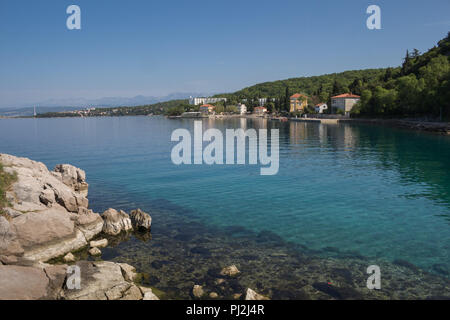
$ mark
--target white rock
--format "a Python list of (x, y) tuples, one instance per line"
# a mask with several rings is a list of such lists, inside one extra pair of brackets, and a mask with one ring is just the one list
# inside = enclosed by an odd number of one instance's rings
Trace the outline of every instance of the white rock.
[(257, 293), (253, 290), (249, 288), (248, 287), (246, 294), (245, 300), (270, 300), (269, 298), (264, 296)]
[(95, 247), (93, 248), (92, 248), (88, 251), (90, 255), (95, 256), (101, 255), (101, 253), (100, 249), (99, 249)]
[(99, 239), (101, 240), (94, 241), (90, 241), (90, 247), (104, 248), (105, 247), (108, 245), (108, 240), (106, 239)]
[(75, 260), (75, 256), (71, 253), (69, 253), (65, 255), (63, 259), (66, 262), (74, 262)]

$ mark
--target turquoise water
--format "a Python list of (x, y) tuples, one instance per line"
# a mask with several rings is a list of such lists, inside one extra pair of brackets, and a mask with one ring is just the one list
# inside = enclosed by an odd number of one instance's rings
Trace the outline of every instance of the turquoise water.
[(176, 144), (170, 141), (171, 132), (177, 128), (193, 129), (193, 120), (170, 120), (160, 117), (120, 117), (115, 118), (27, 119), (0, 119), (0, 152), (27, 157), (43, 162), (50, 168), (59, 163), (69, 163), (85, 169), (90, 186), (89, 195), (91, 207), (99, 213), (111, 206), (128, 210), (138, 207), (149, 210), (160, 199), (186, 209), (185, 217), (213, 227), (241, 226), (256, 232), (269, 230), (288, 242), (296, 243), (325, 254), (324, 249), (332, 247), (344, 252), (357, 252), (368, 259), (405, 260), (432, 272), (438, 264), (441, 271), (450, 269), (450, 137), (433, 135), (378, 126), (348, 124), (328, 125), (295, 122), (283, 123), (249, 119), (217, 120), (203, 120), (204, 128), (278, 128), (280, 132), (280, 170), (276, 176), (260, 176), (260, 165), (245, 165), (227, 166), (187, 165), (175, 166), (170, 159), (170, 150)]

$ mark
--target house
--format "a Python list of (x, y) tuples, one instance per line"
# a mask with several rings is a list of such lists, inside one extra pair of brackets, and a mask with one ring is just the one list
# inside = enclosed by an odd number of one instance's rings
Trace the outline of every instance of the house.
[(216, 103), (220, 101), (222, 101), (226, 102), (227, 100), (226, 98), (222, 98), (218, 97), (219, 98), (205, 97), (192, 97), (192, 95), (189, 99), (189, 104), (194, 105), (199, 105), (203, 104)]
[(208, 114), (214, 112), (215, 106), (208, 104), (204, 104), (199, 107), (199, 111), (204, 114)]
[(307, 105), (308, 103), (308, 98), (307, 96), (302, 94), (296, 93), (290, 97), (290, 112), (302, 111)]
[(316, 105), (315, 106), (315, 111), (318, 113), (322, 114), (324, 110), (327, 110), (328, 108), (327, 104), (325, 103), (320, 103)]
[(340, 109), (344, 112), (345, 116), (349, 116), (352, 109), (355, 104), (360, 101), (360, 96), (352, 94), (353, 93), (347, 93), (343, 94), (331, 97), (331, 106), (333, 111), (335, 112)]
[(265, 115), (263, 114), (267, 113), (267, 108), (266, 108), (262, 106), (259, 106), (254, 108), (254, 113), (260, 115)]
[(246, 114), (247, 112), (247, 108), (245, 104), (239, 104), (237, 105), (238, 113), (240, 113), (242, 116), (242, 114)]

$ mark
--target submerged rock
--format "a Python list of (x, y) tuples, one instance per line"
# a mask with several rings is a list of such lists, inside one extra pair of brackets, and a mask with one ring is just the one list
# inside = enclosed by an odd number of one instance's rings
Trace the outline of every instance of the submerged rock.
[(141, 230), (150, 231), (151, 227), (152, 220), (151, 216), (147, 213), (143, 212), (141, 209), (137, 209), (130, 212), (130, 215), (133, 226), (138, 230)]
[(239, 274), (240, 272), (236, 266), (235, 265), (231, 265), (231, 266), (226, 267), (221, 270), (220, 274), (224, 276), (234, 277), (235, 276)]
[(193, 286), (192, 292), (193, 296), (197, 298), (201, 298), (205, 293), (202, 287), (203, 286), (198, 285), (194, 285), (194, 288)]
[(106, 239), (99, 239), (101, 240), (94, 241), (90, 241), (89, 246), (90, 244), (90, 247), (104, 248), (105, 247), (108, 245), (108, 240)]
[(90, 255), (95, 256), (101, 255), (101, 250), (96, 247), (91, 248), (89, 251), (88, 251)]
[(122, 210), (118, 211), (114, 209), (110, 208), (103, 213), (102, 217), (104, 221), (103, 228), (103, 232), (110, 235), (117, 235), (123, 231), (129, 231), (133, 229), (130, 217)]
[(269, 298), (264, 296), (257, 293), (253, 290), (249, 288), (248, 288), (246, 293), (245, 300), (270, 300)]

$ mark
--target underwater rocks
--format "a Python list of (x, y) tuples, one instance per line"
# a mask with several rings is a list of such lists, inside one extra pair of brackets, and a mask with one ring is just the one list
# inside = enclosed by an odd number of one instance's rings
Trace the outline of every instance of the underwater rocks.
[(137, 210), (132, 210), (130, 213), (131, 220), (133, 225), (136, 229), (137, 230), (150, 231), (151, 227), (152, 220), (151, 216), (147, 213), (144, 212), (140, 209), (135, 209)]
[(193, 290), (192, 288), (192, 293), (195, 298), (201, 298), (205, 293), (202, 287), (203, 286), (198, 285), (194, 285)]
[(133, 230), (131, 220), (128, 214), (121, 210), (119, 211), (111, 208), (102, 213), (102, 217), (104, 222), (102, 231), (107, 234), (112, 235), (117, 235), (124, 231), (129, 231)]
[(249, 288), (248, 288), (246, 293), (245, 300), (270, 300), (269, 298), (264, 296), (257, 293), (253, 290)]
[(237, 276), (240, 272), (236, 266), (235, 265), (231, 265), (231, 266), (226, 267), (221, 270), (220, 275), (231, 277), (233, 277)]

